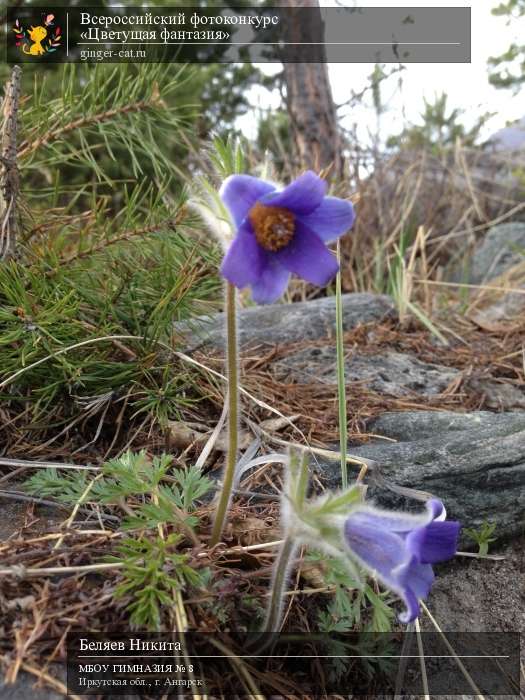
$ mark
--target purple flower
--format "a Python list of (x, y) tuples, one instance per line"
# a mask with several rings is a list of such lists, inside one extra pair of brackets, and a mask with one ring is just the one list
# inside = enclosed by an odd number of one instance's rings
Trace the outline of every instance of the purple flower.
[(270, 303), (276, 301), (286, 289), (291, 272), (320, 287), (326, 285), (338, 271), (338, 261), (325, 245), (350, 230), (355, 218), (352, 204), (346, 200), (325, 196), (327, 183), (312, 171), (307, 171), (280, 192), (273, 184), (247, 175), (233, 175), (225, 180), (219, 194), (230, 212), (237, 230), (236, 235), (222, 263), (221, 273), (231, 283), (240, 289), (251, 285), (253, 299), (258, 303)]
[(439, 500), (432, 499), (427, 502), (426, 514), (415, 515), (385, 511), (369, 506), (357, 507), (346, 520), (344, 526), (344, 540), (352, 557), (364, 568), (375, 573), (380, 581), (403, 599), (407, 609), (399, 616), (401, 622), (408, 623), (418, 617), (420, 611), (419, 600), (427, 598), (434, 580), (432, 564), (447, 560), (455, 555), (460, 527), (459, 522), (445, 521), (446, 515), (445, 508)]

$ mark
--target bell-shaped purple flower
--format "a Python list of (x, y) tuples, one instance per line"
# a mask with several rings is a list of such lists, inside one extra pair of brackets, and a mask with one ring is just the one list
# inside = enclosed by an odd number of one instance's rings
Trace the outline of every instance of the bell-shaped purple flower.
[(432, 564), (447, 560), (455, 555), (460, 527), (458, 522), (445, 520), (446, 514), (443, 504), (437, 498), (427, 501), (427, 512), (420, 515), (391, 512), (364, 505), (357, 507), (344, 522), (344, 541), (350, 555), (362, 567), (375, 574), (384, 585), (399, 595), (407, 607), (399, 618), (402, 623), (411, 622), (419, 616), (420, 610), (419, 601), (428, 597), (434, 578)]
[(222, 263), (221, 274), (237, 288), (251, 287), (253, 300), (259, 303), (270, 303), (275, 301), (285, 292), (291, 272), (311, 283), (324, 287), (338, 272), (338, 262), (326, 246), (351, 228), (355, 217), (352, 204), (347, 200), (325, 196), (328, 184), (312, 171), (307, 171), (282, 190), (277, 190), (275, 185), (248, 175), (234, 175), (227, 178), (220, 190), (220, 196), (230, 212), (237, 231), (234, 239)]

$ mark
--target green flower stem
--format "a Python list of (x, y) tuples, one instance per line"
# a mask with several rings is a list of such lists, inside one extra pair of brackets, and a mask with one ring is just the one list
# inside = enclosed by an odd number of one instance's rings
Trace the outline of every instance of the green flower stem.
[(227, 459), (222, 488), (218, 504), (210, 542), (210, 546), (214, 546), (220, 541), (231, 497), (234, 480), (238, 446), (238, 408), (239, 386), (238, 377), (236, 291), (232, 283), (227, 283), (226, 292), (227, 353), (228, 403), (228, 446)]
[[(339, 418), (340, 454), (342, 487), (347, 488), (348, 482), (347, 463), (346, 459), (347, 453), (347, 422), (346, 399), (345, 373), (344, 360), (343, 327), (342, 291), (341, 286), (341, 273), (340, 266), (336, 278), (336, 336), (337, 370), (338, 400)], [(337, 245), (337, 259), (341, 267), (341, 257), (340, 244), (338, 240)]]
[(278, 632), (279, 625), (281, 620), (282, 603), (284, 595), (289, 571), (295, 552), (297, 546), (291, 537), (287, 537), (283, 542), (279, 551), (275, 564), (273, 580), (271, 589), (270, 600), (268, 605), (267, 614), (262, 634), (268, 634)]

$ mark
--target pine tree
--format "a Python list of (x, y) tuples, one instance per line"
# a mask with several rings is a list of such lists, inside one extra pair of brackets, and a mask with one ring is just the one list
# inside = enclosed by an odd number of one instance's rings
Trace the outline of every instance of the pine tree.
[[(191, 68), (166, 71), (162, 64), (82, 66), (66, 65), (35, 81), (33, 93), (20, 95), (16, 155), (3, 156), (3, 184), (8, 170), (16, 175), (16, 198), (4, 186), (2, 219), (17, 230), (11, 238), (9, 254), (0, 264), (0, 440), (5, 453), (49, 448), (89, 454), (89, 445), (97, 443), (107, 455), (151, 426), (165, 427), (170, 418), (179, 418), (181, 410), (199, 396), (192, 374), (176, 364), (170, 349), (176, 343), (172, 322), (211, 310), (219, 297), (216, 270), (218, 250), (207, 234), (199, 228), (186, 207), (183, 166), (190, 140), (187, 131), (196, 118), (186, 99), (187, 84), (192, 78)], [(9, 86), (3, 104), (8, 115), (12, 99)], [(11, 134), (6, 116), (1, 132)], [(47, 83), (52, 76), (55, 90)]]
[[(491, 57), (488, 64), (495, 69), (489, 78), (490, 82), (496, 87), (501, 88), (511, 88), (517, 93), (525, 82), (525, 44), (513, 42), (503, 54), (497, 57)], [(509, 24), (513, 19), (525, 18), (525, 0), (509, 0), (501, 3), (492, 11), (495, 16), (507, 16)]]
[(485, 123), (493, 114), (487, 113), (479, 116), (473, 126), (468, 128), (460, 121), (465, 111), (464, 109), (448, 107), (448, 97), (446, 93), (436, 95), (433, 102), (424, 99), (424, 109), (420, 116), (422, 124), (409, 124), (399, 135), (390, 137), (386, 143), (390, 148), (395, 146), (410, 149), (426, 148), (435, 153), (440, 153), (443, 149), (454, 146), (458, 137), (467, 147), (475, 144)]
[[(286, 7), (286, 46), (284, 52), (284, 76), (286, 88), (286, 103), (296, 151), (300, 165), (317, 170), (329, 168), (336, 177), (342, 173), (342, 146), (328, 74), (325, 48), (323, 44), (323, 25), (318, 0), (282, 0), (282, 6)], [(302, 42), (311, 42), (311, 62), (296, 61), (296, 44)], [(308, 12), (304, 13), (304, 8), (309, 8)]]

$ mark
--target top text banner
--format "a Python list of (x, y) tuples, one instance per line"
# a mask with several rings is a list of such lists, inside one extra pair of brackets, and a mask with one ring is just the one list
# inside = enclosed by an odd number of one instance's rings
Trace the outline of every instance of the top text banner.
[(307, 7), (267, 8), (165, 8), (115, 7), (111, 8), (69, 7), (43, 11), (41, 7), (9, 7), (6, 36), (7, 62), (57, 63), (68, 62), (108, 63), (131, 62), (223, 63), (254, 62), (459, 63), (470, 62), (471, 45), (470, 28), (470, 7), (319, 8)]

